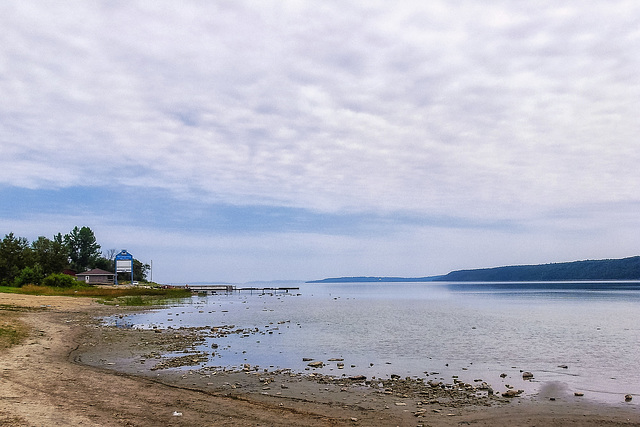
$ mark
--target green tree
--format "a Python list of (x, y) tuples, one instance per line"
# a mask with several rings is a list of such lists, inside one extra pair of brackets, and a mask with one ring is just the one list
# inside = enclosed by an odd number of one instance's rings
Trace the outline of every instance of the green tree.
[(100, 257), (94, 262), (93, 266), (94, 268), (98, 268), (107, 271), (113, 272), (114, 270), (114, 262), (104, 257)]
[[(147, 274), (150, 269), (150, 264), (144, 264), (140, 261), (134, 258), (133, 261), (133, 281), (147, 282)], [(127, 272), (126, 273), (120, 272), (122, 273), (118, 273), (118, 281), (120, 282), (127, 281), (131, 280), (131, 273)]]
[(67, 248), (63, 242), (63, 238), (59, 232), (52, 240), (40, 235), (38, 239), (32, 242), (31, 246), (35, 262), (42, 268), (42, 273), (46, 276), (53, 273), (60, 273), (69, 265), (69, 256)]
[(108, 271), (115, 271), (115, 257), (117, 253), (116, 249), (109, 249), (100, 256), (96, 261), (92, 267)]
[(144, 264), (135, 258), (133, 261), (133, 277), (135, 281), (147, 281), (147, 272), (149, 271), (150, 267), (148, 264)]
[(64, 242), (67, 248), (72, 267), (79, 272), (83, 271), (94, 266), (96, 262), (101, 256), (100, 247), (93, 232), (90, 228), (85, 226), (80, 229), (76, 226), (70, 233), (64, 236)]
[(32, 264), (32, 254), (30, 249), (28, 240), (23, 237), (15, 237), (12, 232), (4, 236), (4, 238), (0, 243), (0, 283), (6, 285), (12, 285), (15, 279), (19, 274), (22, 269)]

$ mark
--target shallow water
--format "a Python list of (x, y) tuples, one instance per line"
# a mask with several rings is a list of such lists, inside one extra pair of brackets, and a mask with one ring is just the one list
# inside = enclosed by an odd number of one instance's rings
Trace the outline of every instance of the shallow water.
[[(451, 283), (376, 283), (301, 284), (298, 292), (286, 294), (236, 293), (194, 297), (174, 306), (106, 320), (111, 323), (140, 328), (191, 327), (233, 325), (237, 328), (254, 329), (252, 333), (209, 339), (199, 349), (213, 354), (206, 365), (232, 368), (246, 363), (265, 369), (287, 368), (302, 372), (308, 369), (305, 357), (328, 363), (324, 368), (310, 370), (335, 375), (360, 375), (386, 377), (392, 375), (450, 379), (455, 375), (467, 382), (481, 379), (488, 382), (497, 390), (504, 391), (507, 384), (534, 394), (543, 382), (558, 381), (565, 383), (570, 391), (583, 391), (587, 397), (602, 401), (619, 403), (624, 393), (640, 394), (640, 284), (570, 283), (489, 284)], [(535, 377), (533, 381), (522, 381), (522, 371), (531, 371)], [(331, 358), (344, 358), (345, 369), (339, 369)], [(219, 346), (213, 351), (211, 346), (214, 342)]]

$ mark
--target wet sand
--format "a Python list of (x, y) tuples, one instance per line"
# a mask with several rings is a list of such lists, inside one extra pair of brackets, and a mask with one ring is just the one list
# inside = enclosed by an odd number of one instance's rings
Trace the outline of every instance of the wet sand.
[[(333, 378), (312, 373), (298, 374), (285, 371), (267, 372), (246, 367), (237, 372), (226, 372), (198, 367), (198, 354), (189, 350), (198, 339), (198, 332), (190, 329), (153, 331), (128, 330), (102, 326), (95, 320), (96, 316), (127, 312), (128, 308), (103, 306), (85, 298), (48, 297), (0, 294), (0, 307), (10, 305), (24, 308), (19, 317), (31, 330), (25, 343), (0, 352), (0, 425), (33, 426), (49, 425), (206, 426), (218, 425), (237, 426), (334, 426), (351, 425), (374, 426), (457, 426), (461, 425), (508, 426), (617, 426), (640, 425), (639, 401), (623, 402), (618, 405), (605, 405), (574, 396), (560, 383), (544, 384), (536, 395), (529, 397), (502, 398), (485, 390), (467, 390), (464, 384), (441, 387), (399, 378), (393, 380)], [(173, 365), (187, 364), (179, 368), (165, 369), (167, 358), (162, 356), (168, 348), (182, 358)]]

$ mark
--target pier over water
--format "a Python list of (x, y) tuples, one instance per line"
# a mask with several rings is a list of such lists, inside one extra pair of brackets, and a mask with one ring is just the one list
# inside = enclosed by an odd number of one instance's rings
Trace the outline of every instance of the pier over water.
[(299, 287), (238, 287), (233, 285), (217, 284), (211, 285), (185, 285), (185, 289), (188, 289), (195, 293), (221, 293), (244, 292), (259, 292), (264, 293), (271, 292), (275, 293), (279, 292), (283, 292), (287, 293), (294, 290), (299, 290)]

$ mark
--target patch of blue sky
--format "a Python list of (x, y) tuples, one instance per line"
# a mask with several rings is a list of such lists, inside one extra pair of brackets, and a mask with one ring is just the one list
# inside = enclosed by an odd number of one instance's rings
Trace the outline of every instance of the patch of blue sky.
[[(382, 235), (407, 226), (422, 226), (446, 228), (516, 229), (517, 225), (507, 222), (476, 221), (452, 216), (432, 216), (398, 212), (388, 214), (366, 213), (324, 213), (298, 208), (256, 205), (240, 206), (227, 204), (199, 202), (193, 199), (179, 200), (162, 191), (132, 187), (72, 187), (60, 189), (40, 189), (34, 190), (15, 187), (0, 188), (0, 198), (5, 202), (0, 205), (0, 216), (9, 221), (44, 215), (100, 217), (104, 223), (140, 226), (155, 228), (236, 234), (271, 232), (281, 233), (285, 232), (316, 233), (332, 235)], [(77, 224), (89, 226), (93, 224)]]

